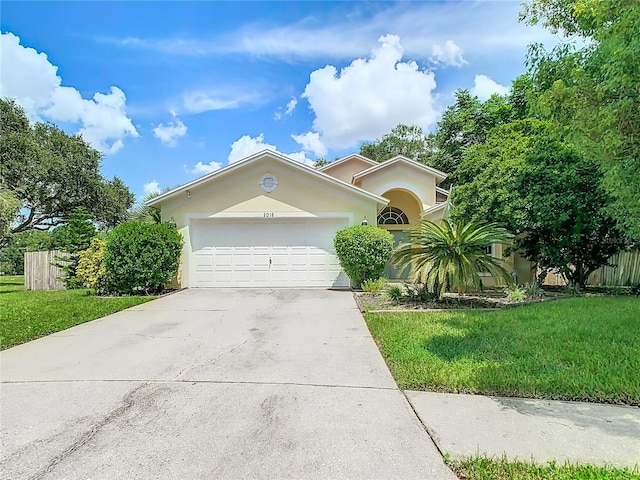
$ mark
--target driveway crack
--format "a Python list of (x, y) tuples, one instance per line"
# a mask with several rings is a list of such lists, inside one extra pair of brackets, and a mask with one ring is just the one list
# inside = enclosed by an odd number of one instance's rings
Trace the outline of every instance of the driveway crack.
[(51, 460), (48, 465), (39, 472), (31, 477), (30, 480), (39, 480), (52, 471), (59, 464), (64, 460), (71, 455), (88, 442), (105, 426), (115, 419), (121, 416), (134, 405), (134, 398), (137, 393), (149, 384), (142, 384), (130, 392), (124, 397), (120, 406), (113, 410), (83, 434), (71, 445)]
[(206, 362), (194, 364), (186, 367), (181, 370), (174, 376), (173, 380), (176, 380), (185, 373), (196, 368), (202, 367), (215, 364), (219, 360), (227, 355), (232, 353), (236, 350), (244, 345), (248, 342), (248, 338), (242, 342), (236, 345), (230, 349), (220, 354), (214, 358)]

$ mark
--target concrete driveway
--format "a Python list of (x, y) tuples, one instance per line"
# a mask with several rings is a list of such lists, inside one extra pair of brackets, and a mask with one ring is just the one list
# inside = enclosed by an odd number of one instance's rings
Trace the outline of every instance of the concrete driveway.
[(71, 479), (156, 478), (405, 478), (454, 479), (402, 393), (396, 387), (349, 292), (317, 290), (188, 290), (13, 348), (0, 353), (2, 384), (0, 393), (1, 449), (0, 471), (3, 478)]

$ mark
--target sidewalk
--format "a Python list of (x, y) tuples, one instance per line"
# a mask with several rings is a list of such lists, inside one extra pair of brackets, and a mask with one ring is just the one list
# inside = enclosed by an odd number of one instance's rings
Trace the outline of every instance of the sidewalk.
[(443, 454), (448, 454), (454, 459), (472, 456), (477, 454), (500, 457), (504, 454), (511, 460), (535, 461), (542, 464), (551, 461), (630, 467), (640, 466), (640, 408), (589, 403), (541, 400), (411, 391), (405, 391), (406, 396)]

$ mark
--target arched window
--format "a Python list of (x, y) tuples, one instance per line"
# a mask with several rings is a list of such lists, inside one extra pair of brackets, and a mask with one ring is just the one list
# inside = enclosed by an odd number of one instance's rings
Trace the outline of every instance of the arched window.
[(400, 209), (395, 207), (386, 207), (382, 209), (378, 215), (377, 221), (378, 225), (396, 225), (409, 224), (408, 218), (406, 214)]

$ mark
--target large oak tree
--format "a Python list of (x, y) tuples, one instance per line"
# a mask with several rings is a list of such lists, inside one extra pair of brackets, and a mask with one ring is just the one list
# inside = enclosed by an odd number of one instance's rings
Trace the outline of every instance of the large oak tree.
[[(77, 208), (84, 208), (96, 223), (104, 227), (112, 227), (126, 219), (127, 211), (133, 204), (134, 196), (119, 178), (107, 179), (100, 174), (101, 155), (79, 135), (69, 135), (56, 126), (39, 122), (31, 125), (23, 109), (12, 100), (0, 98), (0, 191), (3, 197), (3, 222), (5, 229), (0, 240), (0, 246), (6, 245), (9, 235), (35, 229), (46, 230), (64, 223)], [(11, 222), (4, 222), (5, 211), (13, 212)]]

